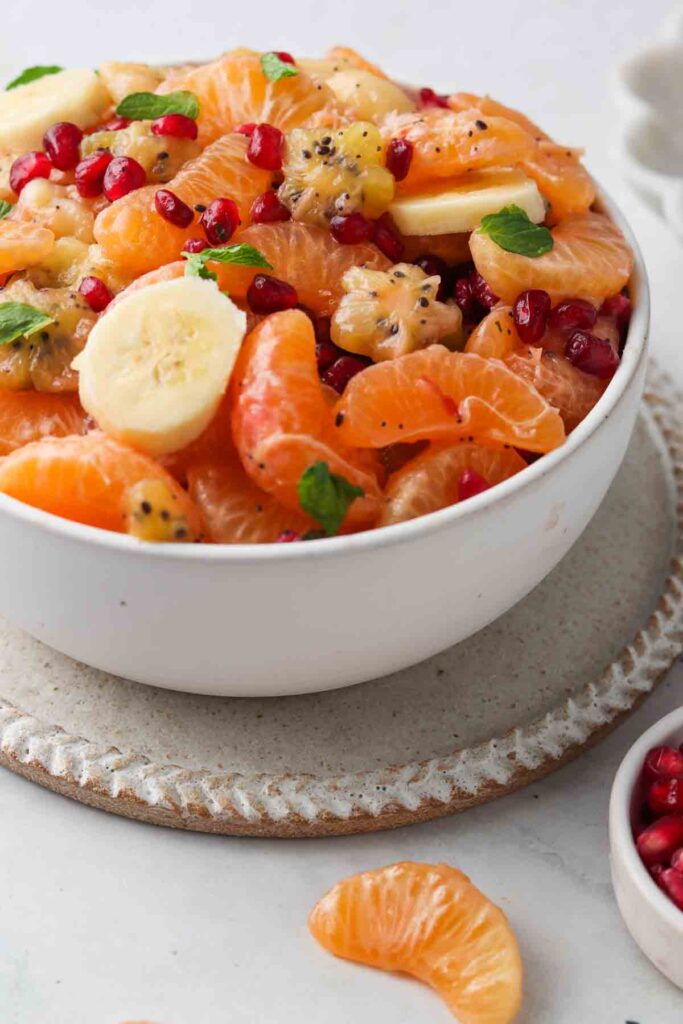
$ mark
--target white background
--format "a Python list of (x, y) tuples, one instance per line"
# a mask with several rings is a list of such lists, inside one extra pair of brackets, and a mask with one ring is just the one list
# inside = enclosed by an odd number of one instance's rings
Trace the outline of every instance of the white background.
[[(521, 1024), (681, 1024), (683, 998), (642, 958), (621, 926), (608, 881), (606, 811), (610, 780), (629, 743), (652, 721), (681, 702), (681, 667), (636, 716), (593, 752), (535, 788), (458, 818), (373, 837), (297, 842), (263, 842), (181, 834), (132, 823), (82, 808), (5, 773), (0, 774), (0, 1024), (109, 1024), (142, 1017), (164, 1024), (285, 1024), (306, 1020), (334, 1024), (403, 1024), (451, 1019), (436, 999), (419, 985), (334, 961), (315, 947), (304, 929), (308, 908), (329, 885), (347, 873), (403, 858), (450, 861), (467, 871), (509, 914), (519, 934), (527, 969), (527, 996)], [(410, 4), (402, 0), (215, 2), (106, 0), (7, 1), (0, 17), (0, 64), (19, 68), (36, 63), (95, 65), (102, 59), (169, 59), (207, 56), (236, 45), (314, 55), (333, 43), (351, 43), (404, 81), (491, 94), (523, 110), (562, 142), (587, 146), (589, 166), (622, 204), (641, 242), (653, 283), (653, 351), (683, 383), (683, 344), (680, 327), (683, 250), (667, 229), (630, 191), (614, 158), (615, 112), (609, 81), (616, 61), (654, 36), (679, 5), (663, 0), (455, 0)]]

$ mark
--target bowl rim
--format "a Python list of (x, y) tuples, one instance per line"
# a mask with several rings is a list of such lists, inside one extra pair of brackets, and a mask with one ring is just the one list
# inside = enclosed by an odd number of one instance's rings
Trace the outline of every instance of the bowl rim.
[(630, 814), (632, 793), (640, 775), (645, 756), (652, 747), (664, 744), (674, 733), (683, 729), (683, 706), (669, 713), (647, 729), (629, 749), (620, 764), (612, 785), (609, 807), (609, 839), (612, 859), (618, 856), (640, 896), (683, 942), (683, 913), (664, 895), (650, 875), (638, 854), (632, 831)]
[(354, 534), (313, 540), (300, 544), (151, 544), (133, 537), (68, 520), (0, 493), (0, 512), (47, 533), (56, 534), (67, 540), (89, 544), (94, 547), (114, 549), (126, 554), (176, 562), (223, 563), (317, 558), (357, 553), (411, 541), (416, 537), (446, 528), (459, 519), (465, 519), (496, 504), (503, 504), (520, 491), (529, 487), (572, 457), (609, 417), (636, 375), (646, 355), (650, 317), (650, 296), (648, 278), (641, 251), (631, 228), (620, 209), (604, 190), (598, 187), (597, 206), (606, 212), (623, 233), (633, 253), (634, 267), (629, 286), (635, 304), (620, 365), (599, 401), (559, 448), (546, 454), (523, 471), (467, 501), (400, 523), (376, 528)]

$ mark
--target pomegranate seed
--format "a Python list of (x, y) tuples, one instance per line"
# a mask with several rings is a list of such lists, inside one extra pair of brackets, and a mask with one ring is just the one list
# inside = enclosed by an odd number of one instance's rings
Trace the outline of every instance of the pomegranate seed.
[(160, 189), (155, 194), (155, 207), (160, 216), (173, 225), (182, 228), (188, 227), (192, 222), (194, 218), (194, 211), (174, 193), (167, 189)]
[(661, 877), (665, 869), (662, 864), (657, 864), (649, 867), (648, 870), (651, 876), (657, 885), (662, 889)]
[(313, 322), (316, 340), (316, 360), (319, 373), (323, 372), (340, 357), (344, 355), (343, 350), (338, 347), (331, 339), (330, 334), (330, 319), (327, 317), (317, 317), (313, 314), (309, 314)]
[(357, 212), (346, 215), (335, 215), (330, 222), (331, 235), (341, 244), (358, 244), (370, 240), (373, 233), (373, 225), (361, 214)]
[(301, 534), (291, 529), (285, 529), (280, 533), (276, 539), (275, 543), (289, 543), (302, 540)]
[(683, 910), (683, 874), (672, 868), (668, 868), (662, 872), (659, 883), (661, 888), (663, 889), (678, 909)]
[(372, 240), (384, 255), (393, 263), (397, 263), (401, 260), (404, 250), (404, 245), (402, 241), (394, 231), (387, 225), (378, 220), (374, 225)]
[(95, 276), (86, 276), (82, 280), (79, 286), (79, 291), (93, 311), (98, 313), (104, 310), (112, 300), (113, 296), (106, 284), (99, 278)]
[(251, 122), (247, 122), (239, 125), (234, 128), (234, 132), (244, 135), (250, 139), (254, 131), (257, 126), (256, 123)]
[(106, 131), (118, 131), (127, 128), (131, 123), (130, 119), (119, 115), (116, 115), (107, 122), (104, 125), (101, 130)]
[(458, 482), (458, 500), (463, 501), (475, 496), (489, 489), (491, 485), (487, 481), (487, 480), (474, 470), (468, 468), (461, 473)]
[(421, 107), (434, 107), (449, 108), (448, 97), (444, 95), (436, 93), (432, 88), (426, 87), (420, 89), (419, 96)]
[(518, 297), (513, 308), (513, 318), (521, 339), (525, 344), (536, 345), (545, 333), (551, 306), (550, 298), (546, 290), (532, 289), (522, 292)]
[(163, 115), (152, 122), (151, 129), (152, 133), (158, 136), (165, 136), (195, 140), (198, 134), (198, 129), (197, 122), (193, 119), (187, 116), (177, 113)]
[(282, 161), (284, 145), (284, 135), (279, 129), (267, 124), (257, 124), (251, 134), (247, 151), (247, 156), (251, 163), (260, 168), (271, 170), (280, 170), (282, 166)]
[(75, 170), (76, 187), (80, 195), (85, 198), (93, 198), (98, 196), (102, 193), (104, 176), (107, 168), (113, 159), (112, 154), (105, 150), (98, 150), (80, 161)]
[(254, 278), (247, 291), (247, 300), (253, 312), (267, 314), (296, 307), (298, 303), (298, 296), (296, 290), (289, 284), (274, 277), (263, 274), (257, 274)]
[(562, 302), (552, 309), (548, 321), (548, 326), (553, 329), (579, 330), (590, 330), (595, 324), (598, 315), (591, 303), (581, 299), (575, 299)]
[(342, 355), (333, 362), (321, 375), (321, 381), (332, 388), (340, 394), (343, 393), (348, 383), (355, 375), (363, 370), (369, 365), (369, 361), (356, 356)]
[(229, 198), (217, 198), (201, 214), (200, 222), (210, 244), (214, 246), (224, 245), (231, 237), (241, 222), (238, 206), (235, 201)]
[(618, 368), (620, 360), (618, 354), (609, 342), (590, 333), (582, 331), (576, 331), (571, 336), (566, 351), (566, 358), (575, 366), (584, 372), (602, 379), (607, 379), (612, 377)]
[(646, 778), (652, 780), (667, 778), (683, 778), (683, 752), (669, 746), (658, 746), (650, 750), (646, 756), (643, 771)]
[(490, 310), (499, 302), (499, 298), (493, 293), (490, 287), (483, 277), (476, 270), (471, 273), (470, 278), (472, 285), (473, 294), (477, 302), (485, 308)]
[(271, 223), (290, 220), (291, 216), (290, 211), (281, 202), (275, 191), (268, 191), (257, 197), (252, 204), (250, 212), (250, 216), (252, 223)]
[(144, 168), (133, 158), (122, 156), (113, 158), (105, 170), (103, 182), (103, 190), (106, 198), (113, 202), (134, 191), (146, 184), (147, 177)]
[(291, 54), (285, 51), (275, 51), (276, 56), (283, 62), (289, 64), (294, 65), (296, 64), (295, 60)]
[(436, 276), (440, 277), (440, 284), (436, 296), (439, 301), (445, 301), (452, 283), (452, 274), (446, 262), (442, 258), (435, 255), (427, 254), (423, 254), (414, 261), (415, 265), (421, 268), (429, 277)]
[(40, 151), (31, 151), (15, 159), (10, 168), (9, 183), (12, 190), (18, 195), (29, 181), (38, 178), (49, 178), (52, 168), (52, 164), (48, 156)]
[(654, 815), (663, 815), (675, 813), (683, 814), (683, 779), (663, 779), (653, 782), (648, 793), (648, 803)]
[(413, 143), (405, 139), (391, 139), (388, 145), (385, 159), (386, 167), (394, 177), (396, 181), (404, 180), (408, 174), (412, 160), (414, 148)]
[(670, 815), (659, 819), (642, 831), (636, 841), (637, 848), (641, 858), (646, 865), (669, 863), (672, 855), (683, 843), (683, 817)]
[(46, 132), (43, 138), (43, 146), (53, 165), (59, 169), (65, 171), (74, 168), (80, 160), (80, 143), (83, 137), (83, 131), (76, 125), (69, 122), (58, 122), (50, 127)]
[(622, 330), (627, 327), (631, 316), (632, 308), (631, 300), (625, 295), (619, 294), (605, 300), (599, 311), (602, 315), (615, 317), (618, 326)]
[(473, 321), (478, 318), (479, 306), (473, 291), (472, 282), (470, 277), (464, 277), (456, 280), (454, 288), (454, 295), (456, 303), (460, 307), (463, 317), (467, 321)]
[(183, 247), (184, 251), (191, 253), (198, 253), (209, 247), (209, 243), (203, 239), (199, 238), (190, 238), (185, 243)]
[(683, 873), (683, 847), (681, 847), (672, 855), (671, 860), (671, 866), (676, 870)]

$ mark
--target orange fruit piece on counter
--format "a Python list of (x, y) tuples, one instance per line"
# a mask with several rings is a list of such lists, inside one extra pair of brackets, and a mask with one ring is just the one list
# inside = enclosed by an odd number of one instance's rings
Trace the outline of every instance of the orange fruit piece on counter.
[[(119, 270), (125, 271), (129, 276), (137, 276), (178, 259), (188, 238), (203, 234), (197, 218), (188, 228), (181, 228), (171, 224), (159, 215), (155, 207), (155, 195), (160, 186), (148, 185), (126, 195), (101, 211), (95, 222), (95, 236), (105, 256)], [(248, 139), (238, 133), (221, 137), (194, 159), (185, 164), (174, 178), (162, 187), (171, 191), (192, 208), (199, 204), (207, 206), (218, 197), (231, 198), (238, 204), (242, 223), (248, 223), (250, 208), (255, 198), (268, 189), (272, 176), (271, 172), (257, 168), (246, 159)]]
[(45, 437), (57, 437), (82, 434), (86, 431), (87, 415), (81, 406), (77, 395), (73, 393), (62, 394), (39, 392), (34, 390), (14, 391), (0, 389), (0, 456), (4, 456), (16, 449)]
[(493, 292), (505, 303), (513, 303), (521, 292), (528, 289), (540, 289), (548, 292), (553, 303), (577, 296), (594, 300), (597, 306), (604, 298), (618, 294), (628, 281), (633, 267), (633, 255), (619, 228), (603, 214), (591, 212), (564, 220), (552, 229), (553, 249), (534, 259), (507, 251), (479, 230), (473, 232), (470, 239), (470, 248), (477, 271), (483, 276)]
[(343, 443), (335, 434), (333, 419), (334, 409), (326, 399), (317, 372), (314, 331), (310, 319), (300, 310), (288, 310), (268, 316), (243, 342), (231, 379), (229, 393), (232, 406), (232, 431), (234, 442), (245, 470), (256, 484), (290, 509), (300, 510), (297, 485), (305, 470), (319, 461), (326, 462), (331, 473), (345, 477), (348, 482), (365, 492), (350, 505), (345, 525), (368, 525), (378, 516), (381, 498), (377, 480), (380, 468), (376, 453), (359, 451)]
[(15, 272), (39, 263), (48, 256), (54, 247), (55, 237), (52, 231), (37, 224), (16, 221), (5, 218), (0, 221), (0, 274)]
[(459, 499), (459, 480), (465, 470), (473, 470), (492, 486), (514, 475), (526, 467), (527, 463), (514, 449), (482, 446), (472, 443), (462, 443), (453, 445), (432, 445), (424, 452), (409, 461), (390, 477), (385, 492), (386, 504), (378, 525), (389, 525), (418, 517), (458, 503)]
[(447, 865), (404, 862), (351, 876), (334, 886), (315, 906), (308, 921), (312, 936), (332, 954), (383, 970), (407, 973), (431, 986), (439, 994), (460, 1024), (511, 1024), (521, 1007), (523, 968), (516, 938), (503, 912), (484, 896), (461, 871)]
[(340, 443), (362, 447), (384, 447), (390, 444), (423, 440), (455, 441), (464, 438), (487, 444), (511, 445), (532, 451), (546, 452), (560, 445), (566, 436), (561, 417), (536, 390), (497, 360), (486, 359), (476, 354), (451, 352), (438, 344), (425, 349), (371, 366), (352, 378), (334, 410), (336, 428)]

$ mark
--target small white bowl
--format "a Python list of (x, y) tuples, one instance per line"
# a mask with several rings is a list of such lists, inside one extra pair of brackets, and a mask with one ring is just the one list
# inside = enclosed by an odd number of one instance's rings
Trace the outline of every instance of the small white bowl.
[(609, 821), (612, 879), (618, 905), (627, 928), (643, 952), (666, 977), (683, 990), (683, 912), (676, 907), (657, 886), (639, 857), (635, 844), (633, 830), (643, 798), (641, 771), (646, 754), (651, 748), (662, 745), (677, 746), (683, 742), (683, 706), (652, 726), (631, 748), (623, 760), (614, 780), (610, 800)]

